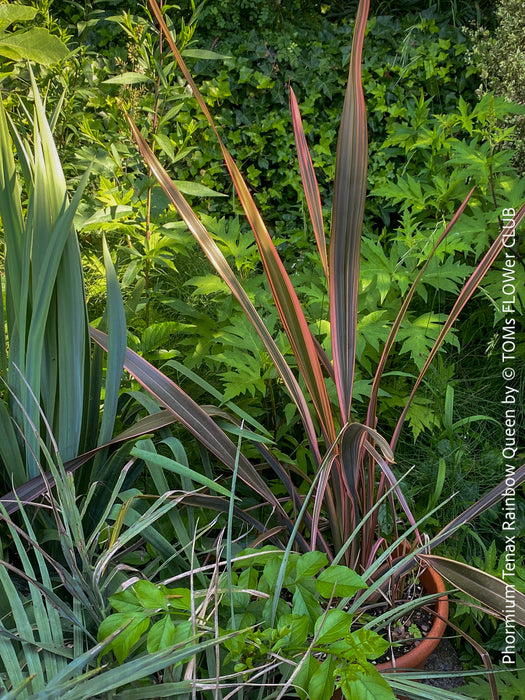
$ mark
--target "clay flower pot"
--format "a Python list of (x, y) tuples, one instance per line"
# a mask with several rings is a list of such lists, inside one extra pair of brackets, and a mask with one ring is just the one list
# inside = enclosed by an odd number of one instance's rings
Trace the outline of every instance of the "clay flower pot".
[[(447, 624), (449, 605), (444, 582), (440, 575), (433, 568), (429, 567), (420, 574), (419, 579), (426, 594), (444, 593), (444, 595), (438, 598), (434, 605), (434, 609), (437, 614), (427, 635), (418, 645), (405, 654), (395, 659), (395, 664), (391, 661), (375, 665), (377, 670), (383, 673), (395, 673), (397, 669), (402, 671), (411, 670), (424, 670), (426, 660), (435, 649), (443, 637)], [(332, 696), (332, 700), (342, 700), (342, 693), (339, 688)], [(399, 700), (409, 700), (403, 696), (397, 696)]]
[[(391, 661), (378, 664), (377, 669), (382, 672), (395, 671), (395, 669), (408, 670), (423, 670), (426, 660), (435, 649), (441, 640), (446, 629), (449, 609), (448, 597), (446, 594), (437, 599), (434, 608), (437, 614), (427, 635), (418, 645), (402, 656), (395, 659), (395, 664)], [(420, 576), (420, 581), (427, 595), (441, 592), (445, 593), (446, 588), (442, 578), (435, 570), (429, 567)]]

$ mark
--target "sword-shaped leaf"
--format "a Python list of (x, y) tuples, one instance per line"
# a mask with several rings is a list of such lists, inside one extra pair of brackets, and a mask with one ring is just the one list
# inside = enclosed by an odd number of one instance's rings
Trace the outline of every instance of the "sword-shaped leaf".
[(355, 363), (359, 276), (360, 249), (367, 181), (368, 145), (366, 112), (361, 80), (361, 57), (370, 0), (365, 0), (360, 3), (355, 25), (348, 80), (337, 147), (331, 234), (329, 252), (329, 289), (332, 350), (337, 389), (343, 423), (350, 421), (353, 383)]
[[(131, 427), (104, 445), (95, 448), (64, 463), (64, 470), (68, 473), (72, 473), (106, 448), (153, 432), (174, 422), (175, 418), (171, 411), (164, 410), (148, 416), (138, 421)], [(18, 500), (23, 504), (32, 503), (47, 491), (48, 487), (52, 487), (56, 484), (54, 478), (50, 472), (46, 472), (44, 476), (40, 475), (22, 484), (0, 498), (0, 502), (9, 515), (19, 510)]]
[(215, 242), (153, 153), (132, 120), (128, 118), (133, 136), (146, 162), (162, 187), (215, 269), (228, 286), (236, 298), (264, 344), (299, 411), (315, 456), (319, 459), (316, 434), (306, 401), (297, 381), (290, 368), (249, 298), (228, 264), (224, 256)]
[(320, 195), (311, 157), (308, 148), (298, 104), (294, 92), (290, 88), (290, 99), (293, 125), (302, 182), (321, 260), (327, 280), (329, 277), (327, 251)]
[(236, 165), (219, 136), (212, 117), (170, 33), (159, 8), (155, 0), (149, 0), (151, 8), (189, 85), (200, 107), (214, 131), (219, 143), (224, 159), (245, 214), (254, 233), (265, 271), (279, 315), (298, 365), (301, 375), (304, 380), (320, 420), (326, 440), (331, 444), (335, 438), (335, 430), (330, 403), (314, 341), (295, 290), (280, 258), (270, 235), (250, 193), (248, 187)]
[(512, 604), (512, 612), (515, 622), (525, 627), (525, 595), (517, 590), (514, 586), (481, 570), (461, 562), (433, 555), (419, 555), (420, 559), (427, 563), (456, 588), (479, 601), (492, 610), (502, 616), (507, 608), (508, 610)]
[[(157, 401), (173, 413), (179, 421), (208, 449), (229, 468), (234, 469), (237, 447), (215, 423), (206, 412), (170, 379), (139, 355), (128, 348), (125, 355), (124, 367)], [(265, 499), (265, 501), (282, 512), (282, 508), (277, 499), (247, 458), (241, 455), (239, 461), (239, 475), (245, 483)], [(97, 329), (90, 328), (91, 338), (107, 352), (108, 348), (108, 336)]]

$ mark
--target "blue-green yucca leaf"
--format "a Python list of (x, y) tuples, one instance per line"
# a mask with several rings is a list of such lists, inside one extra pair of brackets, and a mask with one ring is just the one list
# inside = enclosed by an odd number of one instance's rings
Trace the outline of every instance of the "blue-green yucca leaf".
[[(54, 414), (58, 416), (53, 426), (63, 461), (70, 459), (78, 454), (84, 414), (86, 407), (85, 374), (89, 359), (89, 333), (82, 266), (79, 246), (73, 223), (73, 217), (80, 202), (89, 174), (89, 169), (84, 175), (73, 197), (69, 208), (71, 216), (69, 229), (56, 275), (56, 312), (54, 304), (46, 329), (45, 343), (50, 349), (56, 341), (56, 360), (50, 353), (43, 367), (51, 375), (52, 381), (49, 391), (56, 392)], [(33, 91), (35, 95), (35, 110), (46, 170), (46, 195), (55, 201), (55, 218), (67, 194), (65, 178), (62, 171), (60, 160), (50, 127), (36, 85), (33, 79)], [(58, 217), (54, 227), (58, 227)], [(43, 396), (44, 405), (47, 397)]]
[(13, 254), (15, 270), (20, 269), (20, 253), (18, 244), (24, 228), (20, 189), (16, 174), (16, 168), (11, 145), (11, 141), (4, 106), (0, 99), (0, 214), (4, 231), (4, 239), (6, 243), (10, 243), (14, 248)]
[(11, 416), (6, 405), (3, 400), (0, 400), (0, 458), (4, 465), (9, 465), (9, 479), (15, 487), (24, 483), (26, 479), (25, 466), (21, 454)]
[[(83, 297), (81, 307), (72, 300), (72, 284), (68, 277), (72, 266), (63, 265), (62, 253), (66, 248), (76, 208), (80, 202), (88, 177), (86, 172), (70, 204), (63, 207), (49, 236), (48, 245), (42, 258), (38, 270), (33, 269), (33, 302), (25, 351), (20, 355), (22, 377), (18, 378), (10, 372), (10, 385), (21, 400), (28, 415), (23, 420), (25, 436), (27, 440), (26, 459), (27, 474), (31, 479), (39, 473), (34, 457), (38, 451), (28, 419), (36, 426), (39, 421), (39, 409), (38, 402), (43, 388), (42, 402), (45, 413), (52, 418), (58, 411), (59, 419), (58, 425), (52, 424), (63, 459), (69, 459), (77, 454), (80, 436), (84, 395), (84, 371), (85, 349), (83, 345), (81, 327), (86, 321), (86, 312)], [(54, 298), (58, 306), (51, 306)], [(73, 311), (76, 306), (77, 312), (76, 318)], [(57, 282), (60, 274), (62, 284)], [(64, 298), (69, 295), (69, 302)]]
[[(149, 654), (134, 658), (117, 667), (106, 670), (100, 669), (99, 675), (88, 677), (93, 674), (86, 674), (85, 678), (76, 679), (76, 682), (63, 683), (52, 687), (55, 694), (48, 694), (41, 696), (43, 700), (81, 700), (102, 695), (126, 686), (131, 683), (141, 680), (168, 667), (178, 664), (208, 649), (214, 648), (217, 644), (233, 638), (238, 633), (224, 634), (218, 639), (211, 639), (200, 642), (191, 639), (185, 644), (181, 644)], [(121, 697), (126, 696), (125, 691)]]

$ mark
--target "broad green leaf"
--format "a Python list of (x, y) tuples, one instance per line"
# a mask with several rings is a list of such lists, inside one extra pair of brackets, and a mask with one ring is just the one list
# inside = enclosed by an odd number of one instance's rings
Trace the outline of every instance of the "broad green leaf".
[(297, 584), (293, 596), (293, 605), (292, 610), (293, 614), (301, 616), (306, 614), (312, 623), (313, 623), (321, 617), (322, 613), (322, 609), (313, 590), (313, 582), (308, 582), (304, 581)]
[(139, 641), (150, 625), (150, 620), (148, 616), (144, 614), (138, 614), (131, 618), (129, 613), (116, 613), (103, 620), (99, 628), (98, 635), (98, 640), (102, 641), (117, 629), (124, 628), (106, 649), (113, 651), (119, 663), (124, 663), (134, 645)]
[(144, 608), (148, 608), (152, 610), (167, 609), (167, 602), (164, 593), (160, 590), (158, 586), (151, 582), (146, 580), (142, 580), (135, 583), (133, 587), (134, 592), (140, 602)]
[(368, 664), (366, 673), (362, 671), (362, 666), (353, 664), (343, 667), (343, 671), (340, 686), (344, 695), (345, 700), (395, 700), (394, 692), (385, 680), (381, 676), (372, 664)]
[(26, 6), (16, 3), (0, 4), (0, 31), (4, 30), (14, 22), (27, 21), (33, 19), (38, 12), (37, 8)]
[(325, 553), (314, 551), (303, 553), (298, 559), (296, 566), (296, 574), (297, 580), (304, 578), (310, 579), (316, 576), (323, 567), (327, 566), (328, 562), (327, 557)]
[(170, 615), (165, 615), (150, 628), (147, 638), (147, 650), (149, 654), (159, 650), (172, 646), (174, 642), (176, 628), (171, 619)]
[(294, 687), (300, 699), (301, 700), (313, 700), (308, 692), (309, 688), (310, 680), (319, 669), (319, 661), (310, 654), (307, 654), (305, 658), (300, 662), (301, 664), (300, 668), (293, 682)]
[(131, 84), (146, 83), (151, 82), (151, 78), (143, 73), (133, 72), (126, 72), (122, 74), (105, 80), (102, 83), (109, 84), (126, 85)]
[(348, 637), (348, 641), (355, 645), (358, 652), (364, 654), (367, 659), (378, 659), (390, 646), (389, 642), (377, 633), (371, 630), (363, 628), (359, 628)]
[(232, 566), (235, 568), (242, 568), (247, 566), (264, 565), (276, 559), (282, 562), (283, 552), (270, 545), (266, 545), (260, 548), (247, 548), (242, 550), (239, 555), (232, 560)]
[(299, 649), (304, 647), (310, 627), (310, 622), (307, 616), (303, 615), (289, 614), (280, 617), (277, 624), (277, 628), (280, 633), (286, 633), (273, 648), (274, 652), (284, 647), (294, 649)]
[(319, 574), (315, 584), (316, 588), (323, 597), (327, 599), (333, 596), (338, 597), (351, 597), (357, 592), (367, 587), (366, 582), (354, 571), (345, 566), (337, 565), (332, 565)]
[(332, 656), (328, 655), (319, 665), (319, 666), (311, 676), (308, 686), (308, 697), (312, 700), (331, 700), (334, 693), (336, 669), (336, 665)]
[(13, 60), (28, 60), (48, 66), (56, 63), (65, 58), (69, 52), (66, 46), (55, 36), (51, 34), (44, 28), (34, 28), (24, 32), (16, 32), (12, 34), (1, 37), (0, 42), (0, 54), (1, 54)]
[(211, 189), (199, 183), (183, 181), (174, 181), (174, 183), (181, 192), (188, 195), (203, 197), (223, 197), (227, 195)]
[(169, 607), (178, 610), (189, 612), (191, 611), (191, 604), (192, 598), (190, 590), (186, 588), (166, 588), (164, 591)]
[(353, 618), (350, 614), (342, 610), (336, 609), (329, 609), (327, 613), (319, 618), (315, 624), (315, 635), (317, 644), (327, 645), (349, 634)]
[(127, 613), (129, 618), (134, 614), (143, 612), (143, 607), (140, 601), (134, 592), (133, 587), (129, 587), (121, 591), (119, 591), (112, 595), (109, 600), (113, 608), (119, 613)]
[(192, 49), (186, 48), (182, 51), (182, 55), (194, 58), (208, 60), (225, 59), (229, 58), (229, 56), (217, 53), (213, 51), (201, 49)]

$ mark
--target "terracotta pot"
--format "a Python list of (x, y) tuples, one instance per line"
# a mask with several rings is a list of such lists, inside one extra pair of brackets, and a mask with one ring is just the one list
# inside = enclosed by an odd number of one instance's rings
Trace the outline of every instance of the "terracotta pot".
[[(377, 669), (382, 672), (398, 669), (424, 670), (426, 660), (435, 649), (441, 640), (446, 629), (449, 609), (448, 596), (443, 594), (436, 602), (434, 609), (440, 617), (436, 616), (426, 637), (410, 651), (395, 660), (395, 669), (393, 662), (387, 662), (377, 665)], [(446, 587), (440, 575), (433, 569), (429, 567), (419, 577), (426, 594), (432, 594), (446, 591)]]
[[(434, 609), (440, 617), (436, 616), (427, 635), (418, 645), (402, 656), (395, 659), (395, 665), (390, 661), (379, 664), (375, 667), (382, 673), (395, 673), (396, 669), (403, 670), (424, 670), (426, 660), (435, 649), (441, 640), (446, 629), (449, 609), (448, 596), (443, 594), (435, 603)], [(420, 576), (420, 581), (426, 594), (445, 593), (446, 589), (443, 579), (436, 571), (429, 567)], [(331, 700), (342, 700), (342, 694), (338, 689)], [(401, 696), (397, 696), (399, 700), (409, 700)]]

